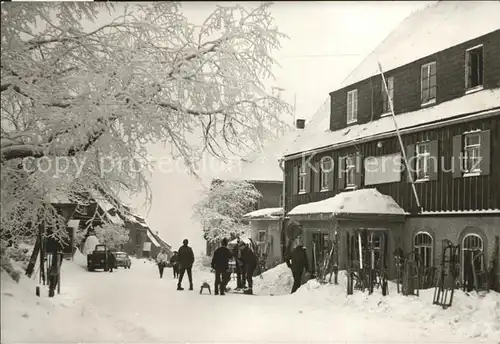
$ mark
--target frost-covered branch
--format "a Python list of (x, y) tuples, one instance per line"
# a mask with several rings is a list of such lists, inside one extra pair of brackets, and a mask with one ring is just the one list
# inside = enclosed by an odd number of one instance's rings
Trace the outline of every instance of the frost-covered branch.
[(262, 196), (253, 184), (243, 181), (214, 181), (211, 188), (205, 192), (201, 201), (194, 206), (194, 217), (200, 221), (203, 227), (205, 240), (215, 242), (225, 238), (229, 239), (235, 236), (239, 236), (249, 230), (248, 225), (244, 224), (243, 215), (252, 210), (254, 206)]
[[(192, 24), (183, 13), (181, 3), (169, 2), (128, 4), (124, 3), (58, 2), (21, 3), (4, 3), (1, 10), (1, 131), (2, 225), (10, 231), (26, 227), (33, 228), (40, 215), (40, 209), (48, 209), (54, 189), (76, 196), (94, 190), (101, 190), (117, 199), (121, 191), (137, 194), (145, 191), (150, 196), (147, 180), (147, 144), (161, 142), (172, 147), (172, 159), (182, 159), (193, 173), (199, 160), (206, 152), (223, 158), (227, 153), (256, 148), (259, 143), (282, 134), (286, 126), (281, 119), (284, 114), (291, 113), (289, 105), (267, 90), (268, 80), (272, 80), (272, 69), (276, 62), (272, 57), (284, 36), (275, 26), (267, 3), (247, 8), (229, 3), (215, 8), (202, 25)], [(61, 174), (59, 163), (67, 164)], [(52, 211), (53, 223), (58, 215)]]

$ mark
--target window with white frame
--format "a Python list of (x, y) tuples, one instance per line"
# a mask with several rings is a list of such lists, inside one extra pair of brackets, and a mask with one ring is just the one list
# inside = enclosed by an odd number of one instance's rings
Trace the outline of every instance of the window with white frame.
[(464, 135), (464, 170), (468, 173), (475, 173), (480, 172), (481, 152), (481, 136), (479, 132), (471, 133)]
[(429, 233), (425, 232), (418, 232), (414, 237), (413, 243), (414, 249), (420, 259), (423, 266), (425, 267), (429, 267), (433, 266), (433, 238)]
[(352, 187), (356, 186), (355, 177), (356, 161), (356, 157), (354, 156), (347, 156), (345, 160), (346, 162), (346, 166), (345, 171), (346, 175), (346, 187)]
[(298, 188), (299, 193), (305, 193), (306, 191), (306, 166), (305, 164), (301, 164), (299, 168), (298, 185), (299, 183)]
[(347, 93), (347, 123), (353, 123), (357, 121), (358, 100), (358, 96), (357, 89), (356, 89)]
[(435, 102), (436, 98), (436, 62), (432, 62), (421, 66), (421, 103), (424, 104)]
[(393, 102), (394, 96), (394, 77), (389, 77), (385, 79), (386, 81), (387, 90), (386, 92), (386, 87), (383, 85), (384, 81), (382, 78), (382, 92), (383, 104), (382, 115), (386, 115), (390, 113), (391, 112), (390, 105), (390, 98)]
[(476, 47), (471, 48), (466, 51), (466, 90), (472, 89), (479, 88), (483, 86), (483, 46), (481, 45)]
[(416, 169), (416, 180), (424, 180), (429, 178), (429, 167), (430, 147), (428, 141), (423, 143), (419, 143), (415, 145), (416, 155), (415, 167)]
[(261, 243), (266, 241), (267, 231), (265, 230), (259, 230), (258, 233), (257, 242)]
[(462, 264), (461, 268), (462, 276), (462, 280), (465, 284), (465, 280), (469, 279), (473, 268), (477, 271), (480, 271), (484, 269), (484, 261), (483, 257), (478, 258), (474, 259), (477, 254), (483, 252), (484, 246), (483, 239), (477, 234), (472, 233), (464, 236), (462, 243), (462, 253), (461, 260)]
[(328, 182), (328, 176), (329, 174), (332, 170), (332, 162), (331, 158), (323, 158), (320, 162), (320, 178), (321, 184), (320, 186), (321, 190), (328, 190), (329, 187)]

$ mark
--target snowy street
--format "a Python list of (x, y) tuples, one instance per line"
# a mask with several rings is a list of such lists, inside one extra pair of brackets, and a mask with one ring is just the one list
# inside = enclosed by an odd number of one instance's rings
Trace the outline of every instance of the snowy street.
[[(230, 294), (223, 296), (199, 295), (199, 287), (205, 279), (213, 286), (213, 275), (206, 271), (194, 271), (194, 291), (188, 291), (188, 280), (184, 281), (185, 291), (178, 291), (170, 269), (165, 270), (164, 279), (159, 279), (156, 264), (135, 259), (131, 270), (119, 269), (113, 273), (87, 272), (83, 266), (68, 261), (64, 263), (61, 294), (52, 299), (47, 298), (45, 288), (40, 299), (35, 296), (35, 281), (22, 279), (20, 288), (2, 274), (2, 343), (50, 342), (55, 343), (115, 343), (119, 342), (164, 343), (300, 343), (310, 342), (321, 343), (411, 342), (420, 343), (463, 343), (477, 342), (498, 343), (500, 324), (498, 316), (500, 301), (499, 294), (488, 295), (489, 300), (475, 300), (484, 306), (475, 310), (470, 304), (461, 304), (466, 296), (458, 294), (454, 308), (445, 311), (423, 300), (406, 298), (393, 294), (384, 300), (378, 292), (371, 296), (358, 293), (347, 300), (342, 286), (319, 286), (312, 280), (294, 295), (269, 296), (264, 294), (273, 287), (276, 292), (285, 292), (275, 285), (289, 282), (283, 276), (290, 273), (281, 267), (266, 273), (263, 279), (255, 278), (257, 296)], [(474, 323), (465, 309), (476, 312), (479, 322)]]

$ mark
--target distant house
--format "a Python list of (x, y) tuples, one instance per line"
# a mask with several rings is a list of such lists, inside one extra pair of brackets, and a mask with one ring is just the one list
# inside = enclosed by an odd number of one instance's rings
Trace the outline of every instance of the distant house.
[[(70, 200), (67, 196), (59, 193), (54, 193), (51, 197), (51, 203), (67, 221), (67, 228), (70, 239), (63, 247), (65, 254), (70, 255), (74, 252), (74, 247), (80, 247), (92, 229), (105, 223), (111, 223), (123, 226), (129, 230), (129, 242), (121, 246), (121, 250), (137, 257), (155, 257), (162, 249), (166, 249), (169, 256), (173, 255), (172, 254), (171, 246), (159, 236), (158, 232), (153, 232), (142, 217), (138, 215), (132, 214), (129, 207), (122, 205), (126, 213), (119, 213), (117, 209), (108, 201), (98, 193), (94, 193), (89, 197), (90, 201), (88, 205), (77, 204), (74, 200)], [(75, 232), (78, 228), (87, 232), (82, 242), (75, 242)]]
[(281, 244), (282, 240), (282, 227), (283, 207), (278, 207), (274, 208), (266, 208), (253, 211), (243, 216), (249, 221), (251, 228), (250, 238), (257, 244), (260, 253), (265, 255), (266, 267), (270, 268), (275, 266), (283, 261)]

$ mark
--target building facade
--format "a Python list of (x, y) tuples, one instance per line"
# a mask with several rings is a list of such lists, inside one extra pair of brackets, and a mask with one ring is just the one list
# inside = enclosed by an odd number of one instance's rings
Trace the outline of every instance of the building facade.
[[(410, 16), (355, 69), (336, 91), (330, 92), (331, 106), (328, 118), (323, 112), (316, 121), (328, 126), (307, 132), (296, 140), (285, 156), (285, 213), (301, 205), (329, 199), (341, 193), (371, 188), (393, 199), (406, 214), (397, 218), (383, 218), (368, 214), (343, 214), (352, 221), (343, 225), (327, 217), (315, 215), (296, 217), (303, 225), (310, 255), (320, 259), (328, 249), (324, 242), (331, 238), (332, 227), (353, 226), (359, 228), (389, 228), (389, 256), (396, 249), (419, 251), (426, 266), (435, 268), (440, 262), (442, 241), (446, 239), (460, 246), (460, 280), (464, 281), (474, 253), (483, 252), (475, 262), (477, 269), (489, 269), (491, 280), (500, 281), (498, 244), (500, 232), (500, 23), (491, 13), (500, 13), (499, 3), (455, 3), (439, 2)], [(478, 26), (472, 31), (462, 22), (471, 15), (478, 20)]]

